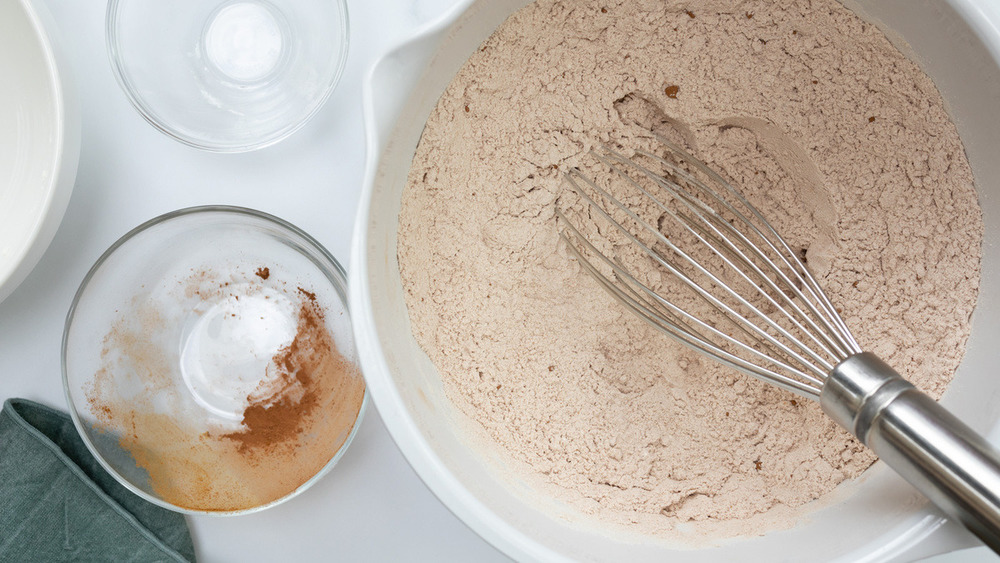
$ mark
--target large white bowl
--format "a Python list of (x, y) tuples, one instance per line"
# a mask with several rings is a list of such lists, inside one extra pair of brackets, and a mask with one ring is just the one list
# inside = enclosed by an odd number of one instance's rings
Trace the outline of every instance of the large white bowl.
[[(790, 529), (695, 549), (683, 545), (602, 532), (539, 500), (529, 487), (505, 476), (496, 459), (473, 446), (477, 431), (446, 400), (438, 372), (411, 335), (396, 256), (396, 234), (402, 193), (411, 159), (430, 110), (460, 66), (504, 18), (526, 2), (522, 0), (467, 0), (378, 62), (369, 75), (365, 92), (368, 162), (354, 240), (350, 289), (359, 357), (373, 398), (395, 442), (424, 481), (451, 510), (490, 543), (520, 560), (723, 561), (769, 561), (798, 560), (879, 561), (924, 556), (971, 544), (971, 536), (949, 524), (912, 489), (880, 462), (855, 482), (842, 484), (825, 502)], [(909, 52), (937, 83), (957, 124), (976, 177), (986, 227), (981, 292), (966, 356), (942, 402), (974, 427), (998, 440), (1000, 405), (1000, 379), (996, 378), (996, 342), (1000, 342), (1000, 193), (1000, 65), (1000, 10), (988, 0), (937, 2), (866, 0), (856, 7), (913, 47)], [(930, 535), (937, 539), (918, 545)], [(393, 91), (407, 92), (395, 99)]]
[(80, 147), (79, 113), (71, 93), (71, 85), (57, 45), (50, 34), (55, 28), (43, 6), (28, 0), (9, 0), (0, 3), (0, 301), (6, 298), (24, 279), (36, 264), (52, 239), (66, 209), (75, 179)]

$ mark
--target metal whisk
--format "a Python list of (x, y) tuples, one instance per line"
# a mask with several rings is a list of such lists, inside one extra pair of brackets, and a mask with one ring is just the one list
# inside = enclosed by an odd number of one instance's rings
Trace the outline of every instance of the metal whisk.
[(604, 185), (575, 167), (564, 176), (578, 198), (566, 197), (556, 207), (562, 238), (582, 266), (614, 297), (642, 319), (686, 346), (744, 373), (819, 402), (825, 413), (852, 433), (944, 511), (957, 519), (1000, 554), (1000, 454), (994, 447), (870, 352), (863, 352), (834, 305), (806, 266), (805, 254), (792, 248), (764, 217), (741, 193), (713, 169), (658, 134), (662, 155), (638, 149), (632, 157), (610, 148), (592, 152)]

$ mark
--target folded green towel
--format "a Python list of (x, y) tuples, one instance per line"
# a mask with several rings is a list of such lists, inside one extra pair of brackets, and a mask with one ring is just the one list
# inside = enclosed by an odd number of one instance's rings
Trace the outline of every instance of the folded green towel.
[(193, 543), (183, 515), (150, 504), (126, 489), (105, 471), (87, 449), (68, 415), (27, 400), (13, 399), (6, 401), (0, 414), (0, 561), (195, 561)]

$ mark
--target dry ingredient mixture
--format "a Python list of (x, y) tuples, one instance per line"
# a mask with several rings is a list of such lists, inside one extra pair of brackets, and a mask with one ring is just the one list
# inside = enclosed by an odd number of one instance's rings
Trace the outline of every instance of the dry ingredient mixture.
[(605, 522), (623, 523), (642, 533), (664, 533), (682, 522), (735, 521), (812, 501), (868, 468), (875, 457), (826, 418), (817, 405), (718, 366), (673, 343), (619, 306), (570, 258), (558, 238), (553, 203), (567, 192), (561, 172), (571, 166), (594, 167), (586, 151), (595, 146), (651, 147), (650, 129), (680, 142), (731, 180), (801, 252), (861, 343), (933, 396), (941, 395), (963, 355), (979, 284), (982, 223), (969, 163), (935, 85), (876, 29), (834, 0), (729, 2), (541, 0), (512, 15), (465, 64), (433, 109), (413, 160), (400, 214), (398, 258), (414, 335), (439, 370), (448, 396), (514, 465), (551, 486), (557, 499)]
[[(104, 339), (101, 368), (95, 375), (86, 396), (103, 432), (109, 433), (147, 474), (151, 491), (167, 502), (185, 508), (208, 511), (231, 511), (252, 508), (282, 498), (316, 475), (342, 446), (354, 424), (364, 393), (364, 381), (353, 364), (338, 352), (315, 294), (300, 288), (286, 291), (297, 300), (297, 320), (293, 340), (274, 355), (267, 367), (269, 373), (246, 398), (246, 405), (236, 430), (205, 418), (203, 410), (193, 403), (162, 338), (167, 312), (157, 309), (146, 296), (136, 296), (133, 313), (118, 320)], [(186, 296), (208, 303), (223, 298), (247, 299), (262, 291), (271, 272), (267, 266), (254, 272), (258, 280), (239, 284), (218, 279), (211, 271), (198, 271), (181, 282)], [(190, 418), (177, 413), (190, 412)], [(232, 312), (236, 323), (240, 315)]]

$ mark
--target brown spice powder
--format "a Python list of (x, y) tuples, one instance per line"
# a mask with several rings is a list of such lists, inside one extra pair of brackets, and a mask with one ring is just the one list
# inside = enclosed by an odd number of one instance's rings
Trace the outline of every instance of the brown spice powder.
[(279, 380), (284, 388), (297, 384), (304, 390), (298, 399), (283, 392), (276, 400), (274, 396), (248, 397), (249, 405), (244, 412), (243, 421), (246, 430), (222, 435), (238, 443), (240, 453), (247, 453), (252, 449), (270, 448), (293, 439), (302, 431), (302, 426), (320, 404), (318, 395), (319, 389), (316, 379), (315, 369), (322, 365), (324, 356), (333, 352), (327, 338), (323, 338), (326, 332), (323, 323), (323, 315), (313, 296), (302, 304), (299, 314), (298, 331), (292, 343), (273, 357), (273, 362), (279, 371)]

